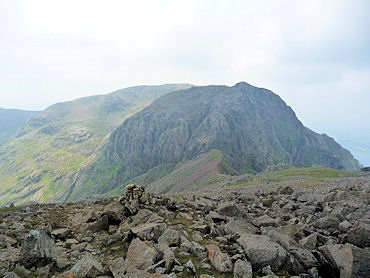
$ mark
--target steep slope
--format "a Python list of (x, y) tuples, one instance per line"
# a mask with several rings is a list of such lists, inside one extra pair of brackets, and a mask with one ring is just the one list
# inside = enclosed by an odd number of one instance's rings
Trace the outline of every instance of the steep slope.
[(16, 132), (19, 128), (23, 126), (28, 119), (37, 112), (35, 111), (29, 111), (14, 109), (4, 109), (0, 108), (0, 145), (1, 145), (10, 139)]
[(100, 194), (143, 174), (156, 167), (160, 168), (164, 165), (171, 165), (186, 162), (215, 148), (231, 159), (230, 164), (239, 174), (263, 170), (269, 165), (284, 163), (301, 167), (307, 167), (317, 164), (337, 169), (358, 170), (360, 166), (348, 151), (344, 149), (331, 138), (325, 135), (319, 135), (304, 127), (291, 108), (284, 103), (279, 96), (268, 90), (254, 87), (242, 81), (233, 87), (217, 86), (193, 87), (189, 89), (175, 92), (162, 97), (140, 112), (127, 119), (123, 124), (112, 133), (103, 158), (97, 163), (84, 171), (78, 185), (83, 193), (83, 184), (96, 183), (100, 185), (95, 193)]
[(126, 118), (139, 111), (159, 97), (175, 90), (190, 87), (186, 84), (170, 84), (158, 86), (140, 86), (123, 89), (109, 94), (83, 98), (73, 101), (56, 104), (32, 117), (16, 134), (16, 139), (9, 142), (0, 148), (0, 205), (13, 202), (36, 201), (40, 202), (63, 201), (67, 199), (79, 176), (80, 170), (96, 158), (100, 148), (105, 145), (107, 136), (113, 129), (121, 124)]

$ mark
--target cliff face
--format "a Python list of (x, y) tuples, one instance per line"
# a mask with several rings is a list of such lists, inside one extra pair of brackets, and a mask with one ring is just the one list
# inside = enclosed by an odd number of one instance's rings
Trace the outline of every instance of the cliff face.
[(353, 170), (358, 170), (360, 166), (350, 153), (328, 136), (317, 134), (303, 126), (293, 111), (280, 97), (268, 90), (254, 87), (243, 82), (232, 87), (218, 86), (195, 87), (185, 90), (178, 91), (162, 97), (140, 112), (128, 119), (112, 133), (106, 152), (106, 156), (118, 165), (119, 179), (123, 181), (144, 173), (156, 166), (167, 164), (185, 162), (213, 149), (217, 149), (231, 158), (233, 168), (240, 173), (255, 171), (261, 171), (271, 164), (284, 163), (301, 167), (306, 167), (318, 164), (338, 169)]

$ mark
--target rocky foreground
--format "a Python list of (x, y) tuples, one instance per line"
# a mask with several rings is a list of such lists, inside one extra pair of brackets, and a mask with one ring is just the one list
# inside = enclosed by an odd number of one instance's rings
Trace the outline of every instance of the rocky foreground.
[(319, 188), (305, 188), (290, 186), (229, 187), (221, 190), (202, 193), (161, 196), (146, 193), (145, 188), (134, 184), (127, 187), (124, 195), (118, 198), (63, 204), (34, 205), (27, 207), (11, 207), (0, 210), (0, 277), (58, 277), (62, 278), (83, 277), (203, 277), (334, 277), (370, 277), (370, 178), (365, 176), (341, 180), (335, 185)]

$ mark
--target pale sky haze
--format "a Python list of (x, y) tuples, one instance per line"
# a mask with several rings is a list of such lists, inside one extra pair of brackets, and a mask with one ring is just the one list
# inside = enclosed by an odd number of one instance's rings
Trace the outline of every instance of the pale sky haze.
[(94, 94), (108, 93), (117, 89), (135, 85), (172, 83), (183, 82), (197, 85), (218, 84), (233, 85), (242, 80), (259, 87), (265, 87), (280, 95), (285, 102), (292, 107), (303, 124), (317, 132), (327, 134), (349, 149), (364, 164), (370, 164), (370, 0), (232, 0), (228, 1), (178, 0), (135, 1), (57, 0), (0, 0), (0, 107), (34, 110), (41, 110), (54, 103)]

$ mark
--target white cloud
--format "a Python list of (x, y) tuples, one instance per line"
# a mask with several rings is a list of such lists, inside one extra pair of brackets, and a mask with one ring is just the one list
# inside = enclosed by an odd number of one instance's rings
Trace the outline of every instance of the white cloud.
[(42, 109), (55, 102), (98, 93), (106, 93), (126, 86), (142, 84), (158, 84), (170, 82), (187, 82), (195, 84), (223, 84), (232, 85), (241, 80), (276, 91), (297, 113), (304, 123), (315, 130), (328, 132), (332, 130), (351, 129), (370, 134), (361, 130), (357, 122), (370, 116), (366, 105), (369, 101), (370, 43), (369, 19), (370, 1), (329, 0), (325, 1), (281, 0), (226, 1), (216, 0), (159, 1), (35, 0), (23, 1), (5, 0), (0, 2), (0, 106), (30, 109)]

